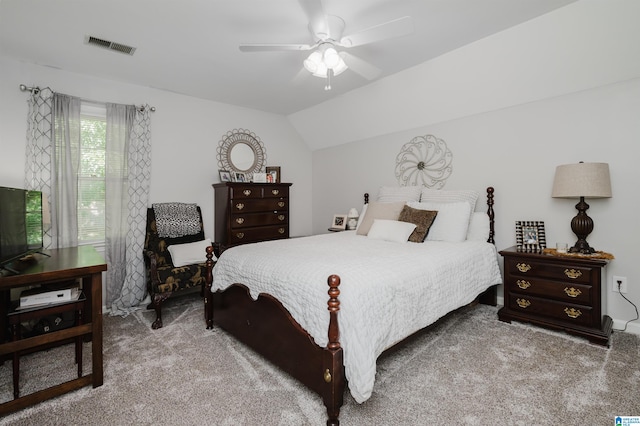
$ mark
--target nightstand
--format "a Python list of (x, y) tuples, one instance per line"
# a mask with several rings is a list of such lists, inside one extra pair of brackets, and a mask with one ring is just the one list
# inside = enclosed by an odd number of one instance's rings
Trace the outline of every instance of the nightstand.
[(515, 246), (499, 252), (504, 258), (504, 306), (498, 313), (499, 319), (506, 322), (514, 320), (526, 322), (545, 327), (563, 330), (568, 333), (588, 338), (593, 344), (608, 345), (613, 323), (611, 318), (603, 313), (603, 305), (606, 306), (606, 288), (603, 284), (602, 275), (608, 260), (583, 257), (565, 257), (536, 253), (517, 252)]

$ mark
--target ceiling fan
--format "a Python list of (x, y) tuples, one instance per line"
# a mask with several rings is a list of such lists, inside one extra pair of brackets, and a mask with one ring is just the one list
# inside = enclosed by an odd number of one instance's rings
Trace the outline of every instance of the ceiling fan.
[(360, 46), (406, 35), (413, 33), (413, 26), (412, 19), (407, 16), (382, 23), (353, 34), (343, 35), (345, 24), (344, 20), (337, 16), (325, 14), (321, 0), (298, 0), (309, 19), (309, 29), (313, 42), (309, 44), (273, 44), (263, 43), (241, 44), (238, 48), (243, 52), (288, 51), (313, 51), (303, 62), (304, 68), (316, 77), (326, 78), (325, 90), (331, 90), (331, 78), (340, 74), (349, 68), (366, 79), (373, 80), (381, 74), (380, 69), (343, 49)]

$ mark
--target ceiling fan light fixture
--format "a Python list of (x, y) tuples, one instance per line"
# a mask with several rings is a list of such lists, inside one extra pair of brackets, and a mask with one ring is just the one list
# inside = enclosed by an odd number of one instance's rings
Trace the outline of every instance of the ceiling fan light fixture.
[(323, 61), (327, 68), (334, 69), (339, 63), (341, 59), (337, 52), (335, 48), (331, 47), (329, 47), (325, 49), (323, 56)]
[(308, 58), (304, 60), (303, 64), (306, 70), (312, 73), (312, 74), (317, 72), (320, 66), (325, 64), (322, 63), (322, 55), (319, 51), (315, 51), (310, 54)]
[(342, 57), (338, 56), (339, 60), (337, 64), (333, 69), (333, 75), (336, 76), (340, 74), (345, 71), (348, 67)]

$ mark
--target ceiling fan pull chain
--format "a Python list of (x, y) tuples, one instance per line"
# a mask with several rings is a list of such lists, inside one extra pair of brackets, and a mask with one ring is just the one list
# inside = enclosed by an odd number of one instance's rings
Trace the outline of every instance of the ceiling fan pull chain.
[(326, 91), (331, 90), (331, 77), (333, 73), (333, 71), (332, 69), (328, 69), (327, 72), (326, 84), (324, 90)]

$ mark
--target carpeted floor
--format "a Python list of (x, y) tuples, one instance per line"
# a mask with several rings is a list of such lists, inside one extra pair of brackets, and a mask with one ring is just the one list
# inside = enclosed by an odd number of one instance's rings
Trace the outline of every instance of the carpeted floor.
[[(357, 404), (347, 393), (340, 417), (342, 425), (438, 425), (453, 424), (476, 425), (612, 425), (616, 415), (640, 415), (640, 336), (619, 332), (614, 333), (610, 350), (596, 346), (581, 339), (521, 324), (506, 324), (497, 320), (497, 308), (480, 305), (459, 310), (381, 357), (373, 396), (363, 404)], [(163, 313), (165, 328), (152, 332), (150, 325), (154, 317), (151, 311), (141, 311), (126, 318), (106, 316), (104, 320), (105, 383), (101, 388), (88, 387), (1, 418), (0, 425), (125, 425), (323, 425), (326, 418), (321, 399), (275, 368), (221, 330), (205, 330), (202, 303), (195, 297), (170, 299)], [(23, 394), (55, 380), (65, 381), (74, 377), (73, 345), (23, 357), (21, 364)], [(11, 399), (11, 361), (0, 367), (0, 401)], [(90, 369), (90, 346), (85, 346), (85, 365)]]

